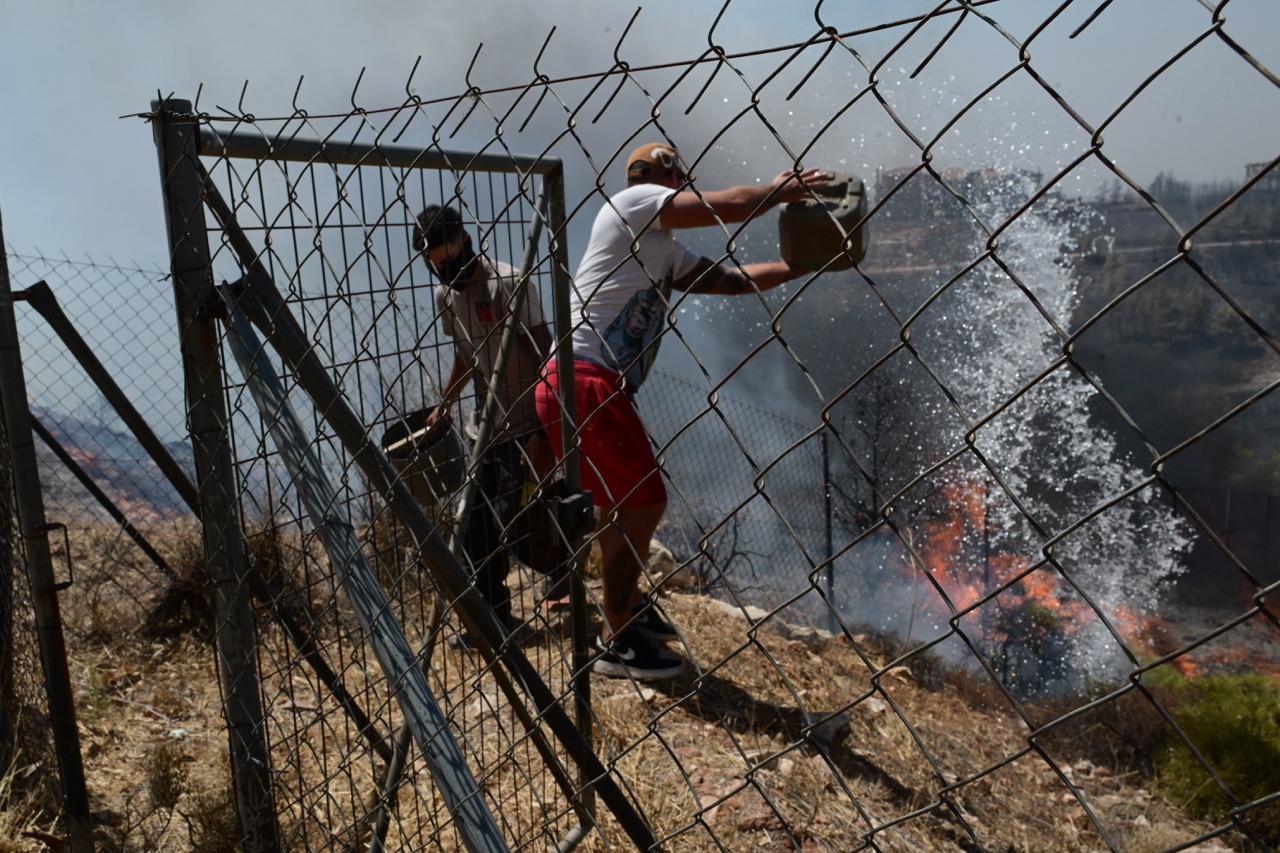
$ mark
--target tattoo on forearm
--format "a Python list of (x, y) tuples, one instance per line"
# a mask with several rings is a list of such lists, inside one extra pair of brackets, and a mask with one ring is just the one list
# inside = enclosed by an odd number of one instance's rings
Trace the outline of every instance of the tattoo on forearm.
[(698, 270), (686, 277), (685, 287), (678, 288), (691, 293), (738, 295), (750, 292), (752, 288), (751, 280), (739, 269), (722, 264), (714, 264), (703, 270)]

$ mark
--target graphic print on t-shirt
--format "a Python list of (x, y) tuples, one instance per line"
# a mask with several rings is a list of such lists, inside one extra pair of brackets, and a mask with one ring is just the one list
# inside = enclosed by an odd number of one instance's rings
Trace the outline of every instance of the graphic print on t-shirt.
[(636, 292), (623, 309), (605, 331), (603, 351), (613, 368), (624, 374), (634, 388), (642, 382), (656, 354), (656, 347), (648, 352), (642, 362), (637, 362), (644, 349), (660, 330), (664, 319), (663, 300), (656, 285), (645, 290)]

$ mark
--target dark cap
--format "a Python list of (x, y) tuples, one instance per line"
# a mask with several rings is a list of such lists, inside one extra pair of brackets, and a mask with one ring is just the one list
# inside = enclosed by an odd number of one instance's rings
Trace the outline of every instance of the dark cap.
[(461, 216), (458, 211), (451, 207), (432, 204), (427, 206), (417, 217), (414, 227), (412, 239), (415, 250), (421, 252), (438, 246), (459, 235), (465, 233)]

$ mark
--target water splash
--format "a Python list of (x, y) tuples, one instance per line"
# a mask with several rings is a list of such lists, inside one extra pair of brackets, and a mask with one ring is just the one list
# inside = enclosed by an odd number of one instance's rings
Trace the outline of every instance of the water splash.
[[(994, 658), (1020, 643), (1024, 646), (1002, 662), (1012, 678), (1038, 667), (1037, 688), (1077, 684), (1083, 675), (1096, 679), (1117, 677), (1131, 654), (1139, 653), (1141, 626), (1158, 614), (1170, 581), (1185, 571), (1184, 560), (1192, 541), (1191, 528), (1173, 511), (1141, 462), (1122, 455), (1115, 436), (1090, 417), (1098, 393), (1063, 357), (1063, 335), (1069, 332), (1079, 286), (1068, 259), (1080, 236), (1100, 230), (1095, 212), (1051, 193), (1024, 210), (1037, 187), (1035, 175), (997, 170), (974, 200), (973, 242), (980, 245), (991, 231), (1000, 230), (996, 251), (948, 294), (947, 313), (935, 327), (939, 372), (972, 425), (973, 450), (944, 474), (949, 490), (983, 494), (981, 524), (965, 524), (963, 547), (948, 556), (970, 562), (950, 568), (952, 584), (995, 598), (974, 612), (967, 627)], [(945, 447), (963, 446), (966, 426), (942, 420)]]
[[(882, 501), (920, 476), (924, 481), (888, 506), (894, 524), (858, 538), (887, 508), (869, 504), (869, 520), (845, 522), (832, 564), (832, 593), (845, 624), (868, 622), (926, 644), (952, 631), (961, 634), (1018, 690), (1028, 694), (1118, 676), (1141, 647), (1142, 627), (1159, 613), (1170, 582), (1183, 572), (1192, 532), (1150, 483), (1145, 461), (1128, 457), (1094, 417), (1099, 395), (1062, 355), (1081, 285), (1070, 257), (1108, 228), (1093, 208), (1053, 190), (1032, 202), (1044, 179), (1027, 165), (1045, 150), (1037, 137), (1028, 141), (985, 140), (972, 152), (956, 144), (950, 154), (985, 167), (944, 170), (951, 193), (931, 185), (939, 211), (903, 222), (886, 207), (872, 221), (871, 294), (858, 274), (823, 275), (780, 311), (799, 283), (761, 300), (691, 299), (677, 305), (683, 340), (710, 375), (744, 378), (723, 391), (730, 395), (753, 391), (752, 401), (771, 409), (783, 398), (798, 405), (787, 413), (817, 423), (824, 406), (863, 466), (876, 449), (860, 440), (856, 402), (874, 384), (884, 388), (898, 422), (884, 441), (905, 457), (896, 470), (869, 470)], [(698, 444), (685, 473), (678, 458), (683, 444), (694, 447), (694, 433), (686, 430), (666, 458), (670, 475), (690, 499), (763, 516), (738, 545), (769, 557), (772, 576), (761, 579), (763, 605), (793, 596), (804, 565), (811, 584), (823, 584), (823, 548), (814, 527), (816, 472), (790, 492), (774, 471), (768, 476), (769, 506), (752, 498), (755, 471), (723, 461), (708, 445)], [(904, 318), (938, 289), (942, 291), (909, 329), (918, 367), (906, 370), (889, 363), (877, 368), (877, 382), (849, 385), (899, 341), (897, 325), (885, 323), (886, 301)], [(757, 463), (811, 452), (799, 428), (774, 450), (763, 433), (735, 423)], [(745, 262), (774, 252), (771, 226), (734, 234), (735, 255)], [(792, 354), (821, 388), (822, 399), (805, 404)], [(701, 247), (707, 255), (723, 253), (724, 234), (712, 234)], [(757, 345), (770, 334), (775, 321), (789, 348)], [(814, 624), (826, 624), (826, 600), (812, 595)], [(953, 638), (944, 644), (972, 663), (971, 647)], [(656, 423), (659, 393), (643, 401)], [(839, 489), (864, 476), (848, 468)], [(951, 453), (959, 454), (951, 465), (926, 473)], [(736, 151), (716, 152), (736, 165)]]

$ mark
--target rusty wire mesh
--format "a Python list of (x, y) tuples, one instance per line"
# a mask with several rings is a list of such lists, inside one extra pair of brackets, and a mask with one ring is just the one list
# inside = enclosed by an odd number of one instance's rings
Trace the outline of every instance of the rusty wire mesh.
[[(850, 22), (820, 3), (811, 41), (736, 53), (717, 44), (714, 23), (706, 53), (662, 66), (631, 66), (625, 30), (612, 68), (552, 79), (535, 66), (527, 83), (375, 105), (340, 114), (197, 106), (202, 123), (279, 144), (294, 138), (559, 158), (566, 170), (567, 240), (576, 262), (594, 213), (621, 184), (621, 158), (641, 140), (669, 137), (693, 166), (695, 188), (758, 180), (802, 164), (862, 171), (871, 197), (868, 256), (853, 270), (808, 275), (769, 295), (676, 300), (658, 367), (639, 397), (673, 499), (660, 537), (699, 595), (662, 588), (694, 671), (657, 692), (598, 687), (594, 715), (606, 761), (669, 849), (912, 849), (933, 842), (969, 849), (1069, 845), (1043, 823), (1015, 838), (998, 822), (999, 793), (1035, 767), (1040, 814), (1069, 807), (1072, 849), (1180, 849), (1199, 840), (1262, 847), (1275, 827), (1275, 791), (1235, 791), (1206, 744), (1195, 742), (1153, 685), (1170, 670), (1275, 671), (1277, 517), (1272, 507), (1276, 376), (1275, 301), (1255, 283), (1275, 279), (1276, 161), (1240, 165), (1240, 183), (1192, 189), (1166, 177), (1144, 186), (1126, 173), (1105, 140), (1141, 97), (1155, 96), (1193, 50), (1245, 67), (1272, 100), (1278, 81), (1226, 15), (1233, 4), (1203, 5), (1198, 29), (1168, 31), (1103, 112), (1069, 103), (1036, 59), (1049, 43), (1080, 63), (1097, 62), (1089, 38), (1109, 25), (1112, 4), (1065, 3), (1030, 23), (997, 0), (947, 3), (910, 19)], [(426, 202), (455, 203), (487, 255), (517, 264), (530, 229), (537, 186), (527, 177), (468, 168), (420, 169), (294, 161), (268, 153), (253, 161), (207, 155), (204, 163), (344, 394), (375, 436), (398, 417), (437, 398), (452, 355), (430, 299), (432, 281), (408, 242), (413, 216)], [(255, 558), (380, 733), (393, 733), (400, 719), (360, 629), (332, 585), (333, 575), (237, 368), (227, 368), (241, 515)], [(366, 733), (331, 702), (274, 622), (264, 619), (259, 661), (277, 770), (275, 795), (291, 850), (362, 839), (382, 764)], [(437, 652), (428, 675), (513, 848), (553, 845), (577, 819), (479, 656), (464, 649)], [(1154, 840), (1076, 764), (1069, 735), (1130, 715), (1193, 752), (1193, 774), (1222, 795), (1219, 810)], [(320, 411), (306, 425), (411, 640), (425, 643), (436, 588), (407, 538), (352, 464)], [(917, 702), (919, 689), (946, 690), (948, 668), (987, 702), (979, 727), (1007, 716), (1020, 726), (1015, 744), (954, 744)], [(539, 608), (539, 577), (516, 564), (511, 578), (530, 659), (567, 704), (572, 674), (563, 623)], [(1165, 364), (1166, 405), (1148, 410), (1117, 363), (1194, 335), (1244, 365), (1230, 377), (1206, 376), (1185, 358)], [(425, 772), (410, 772), (393, 818), (392, 844), (457, 846), (456, 830)], [(773, 217), (680, 236), (703, 255), (741, 264), (774, 256)], [(150, 273), (17, 257), (15, 279), (92, 276), (137, 287), (139, 309), (162, 287)], [(1162, 625), (1180, 588), (1218, 607), (1196, 625)], [(1008, 91), (1035, 107), (986, 139), (976, 117), (998, 111)], [(174, 342), (130, 343), (121, 354), (168, 353), (150, 375), (178, 383)], [(896, 163), (847, 162), (876, 133), (897, 138)], [(974, 50), (1007, 57), (993, 78), (953, 76)], [(237, 281), (244, 264), (214, 232), (215, 280)], [(529, 279), (549, 307), (552, 258), (544, 239)], [(685, 739), (688, 718), (729, 756), (732, 768), (715, 777), (707, 743)], [(1052, 169), (1005, 153), (1039, 147), (1038, 133), (1060, 148)], [(605, 850), (627, 843), (605, 817), (587, 842)], [(1208, 489), (1204, 471), (1231, 467), (1234, 491)], [(809, 796), (814, 788), (835, 793), (821, 821)], [(1217, 393), (1191, 400), (1181, 385), (1217, 382)], [(157, 408), (156, 422), (177, 433), (182, 413)], [(128, 329), (170, 329), (168, 319), (142, 317)], [(799, 639), (810, 654), (801, 665), (782, 653)], [(66, 373), (37, 360), (32, 376)], [(974, 121), (979, 142), (954, 141)]]

